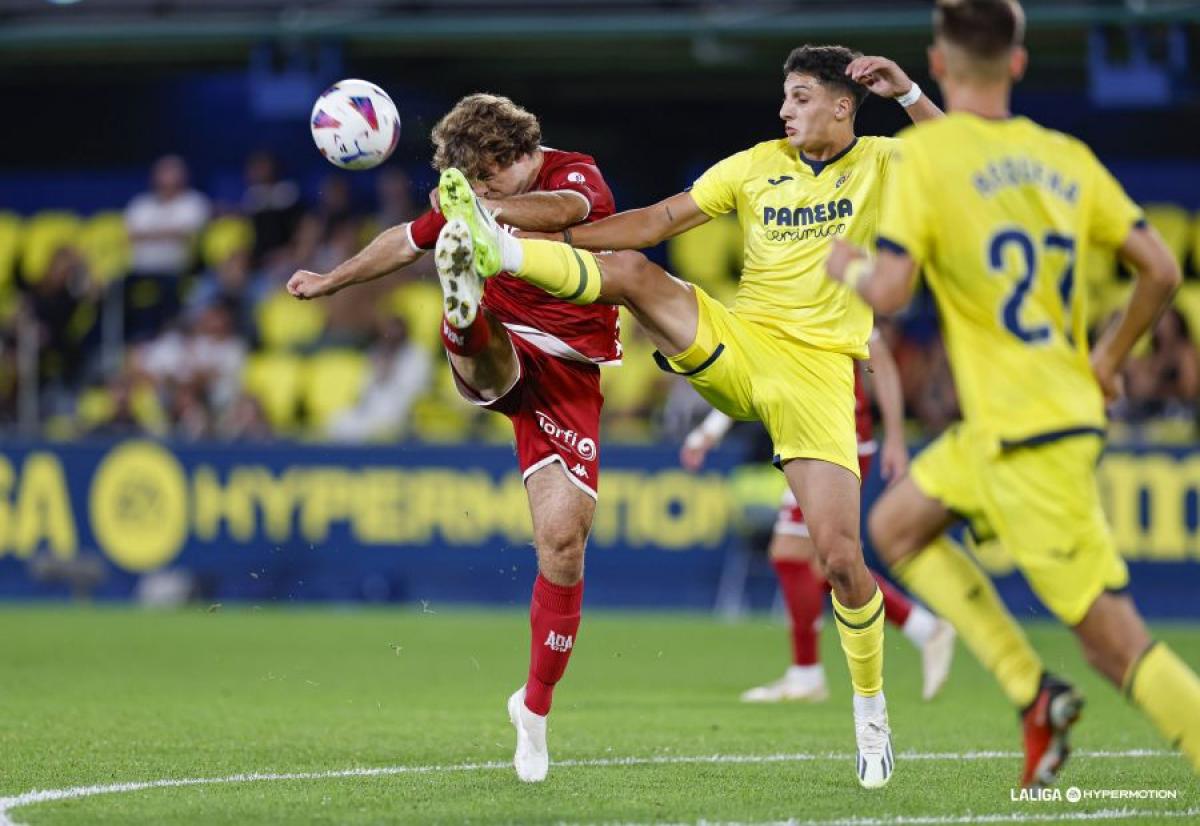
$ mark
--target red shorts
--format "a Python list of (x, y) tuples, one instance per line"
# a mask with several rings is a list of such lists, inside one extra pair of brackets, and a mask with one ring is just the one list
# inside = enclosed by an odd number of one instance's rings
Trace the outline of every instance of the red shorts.
[[(809, 537), (809, 530), (802, 510), (798, 505), (794, 496), (790, 490), (785, 490), (774, 528), (775, 533), (797, 536)], [(861, 480), (865, 481), (869, 472), (876, 449), (874, 441), (859, 444), (859, 462), (861, 473)]]
[(519, 465), (525, 480), (536, 470), (558, 461), (571, 481), (595, 500), (598, 489), (600, 416), (603, 398), (600, 388), (600, 369), (597, 365), (552, 356), (516, 335), (510, 335), (518, 360), (518, 376), (512, 387), (494, 401), (485, 401), (455, 373), (456, 384), (464, 398), (474, 404), (508, 416), (513, 424)]

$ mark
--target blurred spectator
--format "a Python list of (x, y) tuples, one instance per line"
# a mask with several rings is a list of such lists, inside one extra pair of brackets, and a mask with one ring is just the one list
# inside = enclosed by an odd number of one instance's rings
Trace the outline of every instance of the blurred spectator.
[(39, 369), (41, 382), (74, 388), (83, 373), (89, 340), (97, 328), (97, 290), (89, 275), (86, 262), (75, 247), (64, 246), (55, 251), (43, 276), (32, 285), (27, 296), (28, 311), (37, 325), (40, 356)]
[(151, 191), (135, 197), (127, 208), (125, 218), (131, 244), (131, 270), (126, 282), (126, 314), (125, 325), (128, 337), (138, 339), (154, 335), (179, 309), (179, 279), (190, 271), (195, 257), (195, 243), (210, 214), (209, 200), (201, 193), (188, 188), (188, 171), (183, 159), (170, 155), (158, 160), (151, 170)]
[(89, 436), (110, 439), (115, 439), (144, 434), (166, 436), (166, 419), (153, 388), (145, 381), (129, 370), (123, 370), (110, 379), (98, 398), (102, 403), (99, 410), (81, 411), (87, 420), (83, 422), (83, 432)]
[(189, 294), (187, 304), (189, 315), (196, 315), (218, 302), (229, 308), (233, 314), (237, 335), (247, 339), (254, 339), (253, 305), (261, 298), (262, 286), (253, 282), (251, 266), (251, 253), (244, 251), (233, 252), (222, 264), (205, 273)]
[(1200, 356), (1192, 339), (1186, 319), (1177, 309), (1169, 308), (1158, 321), (1151, 334), (1149, 352), (1132, 359), (1125, 373), (1127, 397), (1118, 408), (1117, 415), (1136, 421), (1156, 416), (1195, 416), (1200, 395)]
[(338, 442), (362, 442), (402, 437), (408, 428), (410, 411), (414, 402), (429, 388), (432, 376), (431, 356), (427, 350), (410, 341), (405, 323), (395, 316), (379, 316), (377, 320), (378, 338), (369, 353), (371, 368), (362, 396), (355, 406), (334, 418), (328, 428), (328, 437)]
[(272, 430), (261, 404), (254, 396), (241, 392), (217, 423), (220, 438), (236, 441), (266, 441), (272, 438)]
[(375, 218), (380, 231), (411, 221), (420, 215), (426, 206), (426, 201), (417, 202), (414, 197), (411, 179), (401, 168), (389, 167), (379, 173), (376, 186), (379, 208)]
[(241, 373), (247, 350), (245, 342), (236, 335), (233, 306), (229, 302), (219, 301), (204, 308), (185, 331), (172, 330), (145, 346), (139, 354), (139, 368), (154, 380), (161, 398), (166, 400), (171, 420), (180, 434), (193, 439), (213, 435), (216, 420), (234, 403), (240, 393)]
[(299, 186), (292, 180), (282, 180), (277, 159), (269, 152), (262, 151), (251, 154), (246, 162), (244, 175), (246, 187), (242, 203), (242, 211), (251, 220), (254, 230), (254, 243), (250, 265), (256, 269), (272, 265), (278, 257), (286, 253), (303, 213)]

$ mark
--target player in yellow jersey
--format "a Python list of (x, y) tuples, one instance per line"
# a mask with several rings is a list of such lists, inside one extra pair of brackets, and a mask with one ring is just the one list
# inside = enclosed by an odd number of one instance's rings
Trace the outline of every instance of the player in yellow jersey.
[[(865, 358), (873, 316), (864, 304), (824, 278), (823, 263), (832, 239), (845, 236), (861, 243), (874, 236), (894, 139), (854, 136), (854, 118), (868, 91), (899, 100), (914, 120), (941, 115), (895, 63), (880, 57), (864, 57), (841, 46), (804, 47), (794, 50), (785, 62), (782, 107), (785, 136), (735, 154), (711, 168), (688, 190), (647, 208), (621, 213), (560, 235), (566, 242), (514, 237), (497, 230), (491, 216), (479, 209), (465, 178), (452, 172), (443, 173), (439, 199), (450, 221), (439, 240), (439, 257), (456, 262), (461, 277), (489, 277), (502, 269), (571, 302), (627, 305), (657, 346), (660, 366), (685, 376), (713, 406), (736, 419), (761, 419), (772, 437), (778, 462), (809, 521), (812, 543), (833, 590), (834, 614), (853, 682), (858, 782), (871, 788), (886, 785), (894, 766), (882, 681), (883, 604), (881, 595), (863, 561), (859, 533), (859, 470), (855, 432), (854, 359)], [(745, 264), (735, 309), (730, 311), (702, 290), (672, 277), (638, 253), (593, 254), (584, 250), (625, 250), (651, 246), (735, 209), (745, 234)]]
[[(1023, 14), (1015, 0), (942, 0), (937, 9), (930, 65), (950, 111), (949, 117), (905, 130), (881, 220), (874, 263), (848, 245), (837, 246), (828, 263), (830, 276), (854, 287), (878, 312), (894, 312), (906, 304), (921, 267), (937, 302), (964, 417), (915, 459), (909, 478), (890, 489), (872, 509), (868, 527), (876, 546), (906, 586), (952, 623), (1023, 714), (1026, 757), (1024, 785), (1053, 783), (1067, 754), (1067, 735), (1083, 701), (1071, 686), (1049, 675), (991, 586), (944, 532), (958, 518), (966, 518), (975, 532), (998, 536), (1045, 605), (1076, 632), (1089, 663), (1128, 695), (1200, 771), (1200, 680), (1165, 644), (1154, 643), (1127, 592), (1128, 574), (1102, 514), (1094, 467), (1103, 447), (1105, 397), (1116, 396), (1121, 366), (1133, 345), (1161, 313), (1180, 280), (1178, 264), (1121, 188), (1084, 143), (1008, 113), (1011, 85), (1024, 71)], [(1089, 355), (1083, 295), (1076, 268), (1092, 246), (1116, 250), (1138, 275), (1131, 300)]]

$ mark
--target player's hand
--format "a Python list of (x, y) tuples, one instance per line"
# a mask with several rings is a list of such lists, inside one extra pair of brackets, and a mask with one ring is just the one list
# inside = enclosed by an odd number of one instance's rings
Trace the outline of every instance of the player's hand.
[(697, 472), (703, 467), (708, 453), (714, 445), (712, 438), (700, 432), (694, 432), (689, 435), (680, 451), (680, 462), (683, 467), (690, 472)]
[(890, 487), (907, 474), (909, 462), (909, 456), (907, 446), (901, 436), (885, 437), (882, 447), (880, 458), (881, 463), (880, 468), (882, 477)]
[(338, 286), (331, 279), (324, 275), (310, 271), (300, 270), (293, 274), (287, 283), (287, 289), (290, 294), (302, 300), (320, 297), (332, 294), (338, 290)]
[(1112, 362), (1103, 349), (1097, 349), (1092, 353), (1091, 364), (1093, 373), (1104, 395), (1106, 403), (1110, 404), (1125, 396), (1124, 379), (1117, 365)]
[(892, 98), (902, 96), (911, 90), (913, 83), (904, 71), (892, 60), (879, 56), (866, 56), (855, 59), (847, 66), (846, 73), (851, 79), (869, 89), (872, 93), (881, 97)]
[(846, 268), (853, 260), (866, 258), (866, 253), (854, 245), (842, 239), (834, 239), (831, 246), (831, 250), (826, 262), (826, 271), (829, 278), (837, 283), (844, 283)]

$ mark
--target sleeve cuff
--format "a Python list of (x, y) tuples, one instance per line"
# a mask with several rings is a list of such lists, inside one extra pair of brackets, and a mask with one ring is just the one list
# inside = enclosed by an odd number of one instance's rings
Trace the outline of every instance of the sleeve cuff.
[(907, 249), (901, 244), (891, 239), (884, 236), (879, 236), (876, 241), (876, 250), (884, 251), (899, 255), (911, 256)]

